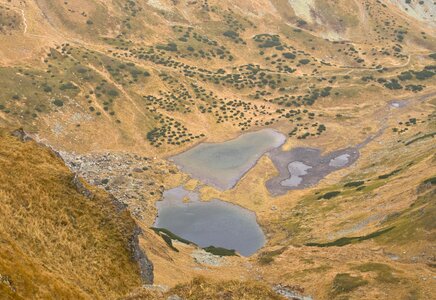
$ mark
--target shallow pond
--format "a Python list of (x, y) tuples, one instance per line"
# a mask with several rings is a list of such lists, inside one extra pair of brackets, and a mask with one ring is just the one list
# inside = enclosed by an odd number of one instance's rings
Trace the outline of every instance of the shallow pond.
[(293, 187), (297, 187), (303, 180), (302, 176), (307, 175), (307, 170), (311, 169), (312, 167), (298, 161), (293, 162), (289, 163), (288, 168), (290, 174), (290, 178), (283, 180), (281, 183), (282, 186)]
[(264, 129), (258, 131), (244, 134), (235, 139), (220, 143), (203, 143), (185, 152), (171, 158), (179, 168), (193, 177), (207, 184), (223, 190), (229, 189), (233, 187), (245, 173), (253, 167), (259, 158), (267, 152), (280, 146), (285, 142), (285, 136), (277, 131), (270, 129)]
[(269, 156), (279, 172), (278, 176), (272, 178), (266, 182), (266, 186), (271, 194), (275, 196), (284, 194), (290, 190), (307, 188), (316, 184), (330, 173), (349, 166), (355, 162), (359, 156), (359, 152), (357, 147), (353, 147), (332, 152), (322, 156), (320, 149), (308, 148), (295, 148), (289, 151), (283, 151), (277, 148), (269, 152)]
[(186, 190), (182, 187), (178, 187), (164, 192), (162, 201), (157, 202), (158, 216), (153, 227), (163, 228), (167, 229), (179, 236), (195, 243), (201, 247), (205, 247), (212, 246), (235, 250), (242, 255), (247, 256), (251, 255), (264, 245), (265, 241), (264, 235), (260, 227), (256, 221), (256, 215), (252, 212), (235, 205), (216, 199), (206, 202), (199, 201), (199, 197), (197, 192), (191, 192)]

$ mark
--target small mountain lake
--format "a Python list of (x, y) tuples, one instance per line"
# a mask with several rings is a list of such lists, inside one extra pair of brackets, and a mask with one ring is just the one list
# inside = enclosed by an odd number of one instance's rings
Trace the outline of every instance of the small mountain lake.
[(154, 227), (167, 229), (179, 236), (193, 242), (201, 247), (205, 247), (212, 246), (235, 250), (243, 256), (249, 256), (255, 252), (265, 244), (265, 237), (260, 227), (257, 223), (255, 213), (233, 204), (216, 199), (206, 202), (200, 201), (197, 192), (186, 191), (182, 186), (164, 192), (162, 201), (157, 202), (158, 216), (155, 222)]
[(257, 131), (244, 134), (235, 139), (219, 143), (203, 143), (189, 150), (171, 158), (178, 167), (192, 177), (214, 187), (224, 190), (234, 187), (241, 177), (255, 165), (259, 158), (267, 152), (281, 146), (285, 141), (285, 136), (277, 131), (270, 129), (264, 129)]

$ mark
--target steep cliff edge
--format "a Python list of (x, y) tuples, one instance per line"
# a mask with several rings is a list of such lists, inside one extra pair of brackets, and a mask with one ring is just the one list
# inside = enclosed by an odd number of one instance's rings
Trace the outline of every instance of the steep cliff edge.
[(152, 266), (138, 245), (138, 236), (140, 232), (130, 215), (118, 201), (101, 190), (94, 189), (70, 172), (55, 152), (32, 141), (22, 132), (15, 132), (15, 137), (3, 129), (0, 134), (0, 299), (55, 298), (84, 299), (114, 299), (126, 294), (143, 283), (151, 283), (153, 279)]

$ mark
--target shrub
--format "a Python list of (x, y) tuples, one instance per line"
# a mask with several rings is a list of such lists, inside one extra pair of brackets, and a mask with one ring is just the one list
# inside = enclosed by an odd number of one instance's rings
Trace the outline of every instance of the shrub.
[(285, 58), (290, 59), (295, 59), (296, 57), (296, 55), (290, 52), (286, 52), (282, 54)]
[(229, 30), (231, 31), (227, 31), (222, 34), (225, 36), (231, 38), (236, 38), (240, 35), (237, 32), (233, 31)]
[(406, 85), (405, 89), (409, 91), (416, 92), (421, 91), (425, 88), (424, 87), (423, 85)]
[(297, 19), (297, 24), (299, 27), (307, 25), (307, 22), (305, 20), (301, 19), (299, 19), (298, 21)]
[(156, 47), (159, 49), (164, 50), (172, 52), (176, 52), (178, 49), (177, 45), (174, 43), (169, 43), (166, 45), (160, 45)]
[(409, 71), (405, 72), (403, 72), (399, 75), (398, 76), (399, 79), (403, 81), (405, 80), (409, 80), (413, 79), (413, 76), (411, 72)]
[(389, 80), (391, 81), (385, 83), (384, 86), (389, 89), (394, 90), (402, 89), (402, 87), (399, 83), (398, 80), (394, 79)]
[(52, 88), (50, 86), (46, 85), (46, 87), (45, 85), (43, 89), (45, 93), (46, 91), (47, 93), (52, 92)]
[(322, 97), (326, 97), (330, 95), (330, 91), (332, 90), (332, 87), (325, 87), (321, 92), (320, 96)]
[(117, 90), (113, 89), (112, 89), (108, 91), (107, 94), (112, 97), (116, 97), (120, 95), (119, 94)]
[(434, 76), (435, 74), (434, 72), (427, 70), (421, 70), (423, 71), (416, 72), (414, 73), (416, 78), (419, 80), (425, 80)]
[(77, 70), (78, 73), (83, 74), (87, 72), (89, 70), (85, 69), (87, 68), (79, 67)]
[(52, 103), (56, 106), (58, 107), (62, 107), (64, 104), (64, 102), (63, 101), (59, 99), (55, 99)]
[(60, 88), (59, 86), (60, 90), (76, 89), (78, 88), (73, 84), (70, 82), (67, 83), (61, 84)]

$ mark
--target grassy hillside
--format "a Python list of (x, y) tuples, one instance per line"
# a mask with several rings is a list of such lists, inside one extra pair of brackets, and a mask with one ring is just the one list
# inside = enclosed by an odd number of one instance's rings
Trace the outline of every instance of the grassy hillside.
[[(434, 179), (435, 173), (434, 138), (436, 134), (436, 38), (433, 1), (375, 0), (55, 0), (0, 0), (0, 128), (22, 127), (34, 137), (61, 152), (69, 167), (89, 182), (113, 194), (125, 204), (142, 230), (141, 245), (155, 265), (155, 282), (186, 298), (243, 297), (238, 292), (246, 284), (246, 295), (266, 295), (249, 282), (226, 281), (232, 279), (248, 280), (261, 278), (270, 284), (298, 285), (316, 299), (346, 298), (355, 299), (430, 299), (436, 292), (428, 283), (434, 272)], [(105, 192), (91, 189), (95, 197), (88, 199), (77, 187), (78, 183), (59, 158), (32, 142), (23, 143), (4, 131), (0, 139), (0, 298), (116, 298), (137, 290), (140, 284), (139, 266), (131, 259), (130, 241), (136, 226), (126, 212), (120, 212)], [(288, 137), (283, 150), (302, 146), (320, 149), (324, 153), (363, 144), (355, 164), (330, 174), (314, 186), (273, 197), (264, 184), (278, 172), (268, 155), (262, 157), (232, 190), (220, 191), (193, 181), (203, 200), (218, 198), (254, 211), (267, 237), (267, 244), (254, 257), (225, 257), (210, 267), (194, 246), (179, 243), (166, 233), (165, 240), (152, 230), (157, 201), (165, 190), (188, 183), (188, 175), (179, 171), (168, 158), (202, 142), (220, 142), (260, 128), (274, 128)], [(167, 297), (147, 290), (131, 297)], [(202, 274), (208, 276), (182, 285)]]
[(118, 211), (105, 192), (94, 190), (95, 197), (90, 199), (81, 194), (73, 184), (73, 176), (58, 157), (49, 150), (38, 145), (34, 142), (22, 142), (2, 129), (0, 136), (0, 299), (114, 299), (124, 294), (141, 283), (138, 265), (132, 258), (130, 242), (135, 226), (127, 211)]

